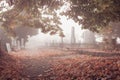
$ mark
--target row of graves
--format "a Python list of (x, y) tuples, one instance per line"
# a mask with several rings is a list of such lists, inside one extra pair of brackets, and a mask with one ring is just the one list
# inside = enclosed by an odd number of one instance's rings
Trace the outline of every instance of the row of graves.
[(71, 35), (70, 39), (68, 41), (64, 41), (64, 37), (63, 39), (62, 37), (60, 42), (55, 42), (55, 41), (54, 39), (51, 43), (47, 43), (46, 42), (45, 47), (56, 48), (63, 48), (72, 49), (70, 48), (74, 49), (75, 47), (75, 49), (82, 48), (96, 48), (97, 44), (96, 40), (95, 42), (96, 37), (95, 39), (95, 35), (92, 31), (86, 30), (84, 31), (81, 37), (82, 37), (82, 40), (78, 40), (80, 41), (76, 40), (78, 39), (75, 35), (75, 30), (76, 29), (72, 28)]
[(101, 42), (97, 42), (96, 40), (95, 33), (91, 31), (87, 30), (85, 30), (82, 35), (81, 38), (82, 36), (82, 40), (81, 40), (78, 42), (76, 42), (76, 38), (74, 33), (73, 35), (74, 31), (72, 31), (71, 39), (70, 43), (65, 43), (63, 38), (62, 40), (61, 38), (61, 42), (59, 43), (55, 43), (55, 41), (54, 41), (50, 44), (45, 44), (48, 45), (51, 47), (58, 48), (68, 48), (66, 49), (73, 48), (71, 49), (75, 48), (76, 49), (80, 48), (83, 49), (81, 48), (85, 49), (83, 48), (90, 49), (94, 49), (109, 50), (119, 50), (119, 48), (120, 44), (118, 44), (117, 39), (117, 38), (112, 37), (114, 38), (111, 38), (107, 37), (109, 38), (104, 37), (102, 41), (101, 39)]
[(11, 43), (7, 43), (5, 44), (6, 48), (6, 49), (8, 53), (12, 51), (18, 51), (24, 49), (25, 49), (25, 42), (23, 38), (22, 37), (19, 41), (17, 38), (11, 38)]

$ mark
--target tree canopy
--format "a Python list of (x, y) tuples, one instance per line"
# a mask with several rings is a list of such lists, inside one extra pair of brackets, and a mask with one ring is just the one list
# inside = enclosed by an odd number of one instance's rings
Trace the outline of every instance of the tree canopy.
[[(93, 31), (97, 31), (97, 32), (103, 28), (107, 26), (108, 26), (109, 23), (112, 22), (120, 21), (120, 5), (119, 0), (70, 0), (71, 2), (70, 10), (65, 14), (68, 15), (75, 20), (75, 21), (81, 23), (79, 24), (83, 24), (83, 28), (85, 28), (89, 29)], [(79, 17), (80, 16), (84, 19), (80, 19)]]
[[(41, 31), (45, 33), (50, 32), (51, 36), (53, 34), (59, 33), (61, 35), (59, 36), (64, 36), (62, 32), (62, 29), (58, 26), (61, 24), (60, 21), (59, 15), (58, 16), (57, 10), (59, 10), (65, 3), (69, 4), (69, 9), (58, 14), (67, 16), (68, 16), (78, 23), (83, 25), (83, 28), (85, 28), (89, 29), (93, 31), (99, 32), (102, 28), (107, 27), (110, 22), (113, 22), (120, 21), (120, 5), (119, 0), (0, 0), (0, 1), (4, 1), (7, 3), (5, 4), (3, 4), (0, 9), (0, 21), (2, 22), (2, 26), (8, 31), (6, 32), (11, 32), (16, 25), (28, 26), (29, 27), (41, 28)], [(3, 8), (5, 8), (8, 10), (4, 11), (3, 12)], [(8, 4), (9, 7), (4, 6), (7, 4)]]
[[(5, 1), (5, 2), (2, 7), (1, 9), (0, 18), (1, 23), (2, 21), (2, 26), (6, 31), (12, 33), (10, 32), (14, 32), (13, 29), (15, 27), (19, 25), (24, 26), (30, 27), (41, 28), (41, 31), (44, 33), (50, 32), (51, 36), (52, 34), (61, 33), (62, 30), (61, 29), (59, 26), (61, 24), (59, 20), (59, 18), (56, 12), (56, 9), (60, 8), (61, 5), (62, 7), (62, 3), (59, 2), (61, 1), (55, 0), (46, 0), (48, 1), (42, 0), (2, 0), (0, 1)], [(7, 9), (6, 11), (2, 11), (3, 9)], [(9, 4), (8, 5), (8, 6), (5, 5)]]

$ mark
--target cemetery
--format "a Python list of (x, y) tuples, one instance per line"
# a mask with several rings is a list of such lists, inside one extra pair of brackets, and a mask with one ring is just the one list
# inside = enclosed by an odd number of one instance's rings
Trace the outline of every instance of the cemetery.
[(120, 80), (120, 9), (120, 5), (119, 0), (0, 0), (0, 80)]

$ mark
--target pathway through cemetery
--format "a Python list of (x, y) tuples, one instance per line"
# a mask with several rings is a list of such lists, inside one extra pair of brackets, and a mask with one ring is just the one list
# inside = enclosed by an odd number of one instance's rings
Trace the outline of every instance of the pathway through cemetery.
[(50, 62), (51, 58), (37, 59), (33, 59), (25, 58), (27, 59), (23, 59), (22, 61), (25, 65), (26, 66), (23, 70), (23, 75), (26, 75), (28, 78), (33, 79), (41, 76), (44, 75), (47, 70), (49, 70), (50, 66), (49, 60)]
[[(21, 61), (21, 63), (22, 63), (24, 67), (23, 70), (23, 74), (21, 75), (26, 76), (28, 76), (26, 77), (33, 80), (35, 79), (42, 76), (42, 77), (45, 76), (48, 71), (50, 71), (50, 70), (52, 66), (52, 61), (55, 61), (55, 59), (65, 56), (70, 55), (70, 53), (61, 51), (62, 50), (57, 50), (49, 49), (45, 50), (47, 49), (41, 49), (43, 50), (31, 51), (33, 50), (29, 51), (21, 51), (14, 54), (19, 57)], [(21, 54), (23, 55), (20, 55)]]
[[(51, 72), (55, 70), (52, 70), (54, 65), (55, 68), (55, 66), (57, 67), (57, 65), (61, 64), (65, 66), (68, 66), (79, 61), (80, 62), (88, 61), (94, 59), (101, 59), (99, 58), (103, 59), (106, 58), (119, 57), (120, 55), (117, 51), (117, 53), (110, 53), (96, 52), (93, 50), (90, 51), (92, 52), (89, 52), (85, 50), (81, 51), (83, 50), (67, 50), (51, 49), (43, 49), (34, 51), (30, 50), (26, 51), (28, 50), (23, 51), (15, 52), (15, 55), (20, 58), (21, 62), (22, 63), (24, 67), (22, 72), (24, 72), (21, 74), (31, 80), (38, 80), (36, 79), (41, 80), (43, 79), (47, 80), (45, 79), (56, 80), (51, 78), (55, 78), (54, 77)], [(58, 68), (59, 67), (61, 66), (58, 66)], [(62, 69), (62, 66), (61, 67)], [(58, 70), (59, 72), (59, 69)]]

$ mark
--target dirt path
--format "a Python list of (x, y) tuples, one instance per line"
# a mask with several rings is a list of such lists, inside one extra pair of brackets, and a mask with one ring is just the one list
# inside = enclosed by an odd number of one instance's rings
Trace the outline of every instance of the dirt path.
[(21, 61), (25, 64), (25, 66), (23, 70), (23, 74), (30, 78), (31, 79), (36, 78), (42, 75), (44, 75), (47, 70), (49, 70), (50, 66), (51, 66), (49, 62), (51, 59), (50, 58), (47, 58), (43, 59), (25, 59)]
[[(56, 61), (54, 60), (60, 58), (64, 56), (64, 57), (67, 56), (68, 56), (72, 53), (68, 52), (67, 52), (59, 50), (39, 50), (37, 51), (21, 51), (17, 53), (17, 55), (20, 59), (20, 61), (24, 66), (23, 70), (22, 73), (23, 71), (22, 75), (26, 77), (26, 75), (28, 79), (29, 78), (31, 80), (36, 80), (38, 77), (43, 76), (48, 72), (46, 71), (49, 71), (52, 66), (52, 61)], [(18, 55), (18, 54), (22, 54), (23, 55)]]

